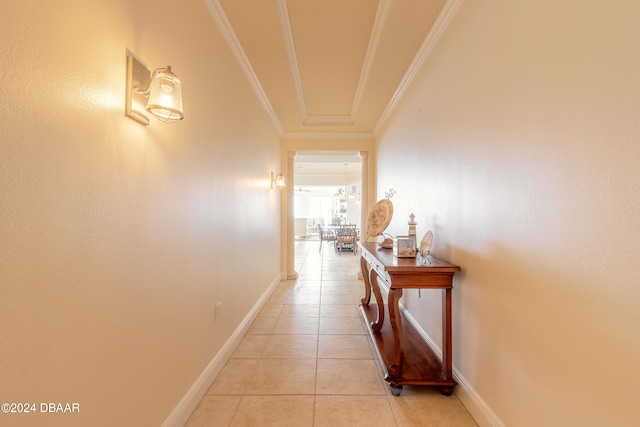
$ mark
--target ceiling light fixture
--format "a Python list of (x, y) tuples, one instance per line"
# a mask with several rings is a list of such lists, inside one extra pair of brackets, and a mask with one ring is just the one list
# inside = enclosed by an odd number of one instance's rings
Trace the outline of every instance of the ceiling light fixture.
[(176, 122), (184, 119), (182, 100), (181, 82), (171, 70), (171, 66), (155, 69), (152, 74), (142, 63), (132, 56), (127, 55), (127, 74), (125, 115), (145, 125), (149, 125), (149, 118), (143, 111), (149, 112), (159, 120), (169, 123)]

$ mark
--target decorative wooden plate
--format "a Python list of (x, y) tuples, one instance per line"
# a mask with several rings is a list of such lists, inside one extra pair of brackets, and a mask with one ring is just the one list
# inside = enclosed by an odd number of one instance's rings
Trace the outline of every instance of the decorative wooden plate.
[(367, 232), (368, 236), (377, 236), (383, 233), (391, 221), (393, 214), (393, 206), (390, 200), (386, 199), (380, 200), (373, 206), (368, 215), (367, 222)]
[(429, 255), (432, 245), (433, 238), (433, 234), (431, 230), (430, 230), (425, 233), (425, 234), (421, 241), (419, 251), (420, 255), (425, 258)]

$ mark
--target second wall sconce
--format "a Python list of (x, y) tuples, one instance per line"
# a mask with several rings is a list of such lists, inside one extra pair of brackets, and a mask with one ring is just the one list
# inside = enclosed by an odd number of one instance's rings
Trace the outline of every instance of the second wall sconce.
[(277, 188), (281, 189), (285, 187), (285, 180), (284, 176), (280, 173), (276, 175), (272, 172), (271, 173), (271, 187), (272, 189)]
[(149, 117), (143, 112), (147, 111), (161, 121), (170, 123), (184, 119), (182, 100), (181, 82), (172, 72), (170, 67), (155, 69), (152, 73), (139, 61), (131, 55), (127, 55), (127, 74), (125, 115), (145, 125), (149, 124)]

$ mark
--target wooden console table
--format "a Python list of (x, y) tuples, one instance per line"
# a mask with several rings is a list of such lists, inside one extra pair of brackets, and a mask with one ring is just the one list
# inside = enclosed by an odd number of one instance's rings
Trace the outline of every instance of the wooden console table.
[[(379, 247), (376, 242), (360, 242), (361, 256), (360, 264), (365, 286), (365, 295), (361, 302), (360, 308), (365, 322), (369, 324), (369, 331), (385, 370), (385, 379), (394, 395), (400, 395), (403, 385), (417, 385), (438, 386), (442, 394), (450, 395), (456, 383), (452, 377), (451, 310), (451, 293), (454, 273), (460, 271), (460, 267), (429, 256), (429, 265), (423, 265), (421, 261), (414, 258), (398, 258), (393, 256), (392, 250)], [(442, 360), (435, 354), (423, 338), (399, 310), (398, 303), (403, 293), (403, 289), (443, 289), (442, 328)], [(377, 279), (387, 283), (389, 290), (386, 305)], [(371, 292), (373, 292), (376, 302), (370, 304)], [(389, 314), (389, 322), (385, 322), (385, 312)]]

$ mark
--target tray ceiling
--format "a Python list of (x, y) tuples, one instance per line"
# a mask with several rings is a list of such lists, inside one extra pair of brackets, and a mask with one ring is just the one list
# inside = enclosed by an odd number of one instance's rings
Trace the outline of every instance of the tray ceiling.
[(417, 58), (437, 35), (451, 3), (457, 0), (343, 0), (206, 0), (214, 18), (277, 127), (283, 135), (296, 136), (333, 133), (360, 135), (372, 135), (410, 75)]

